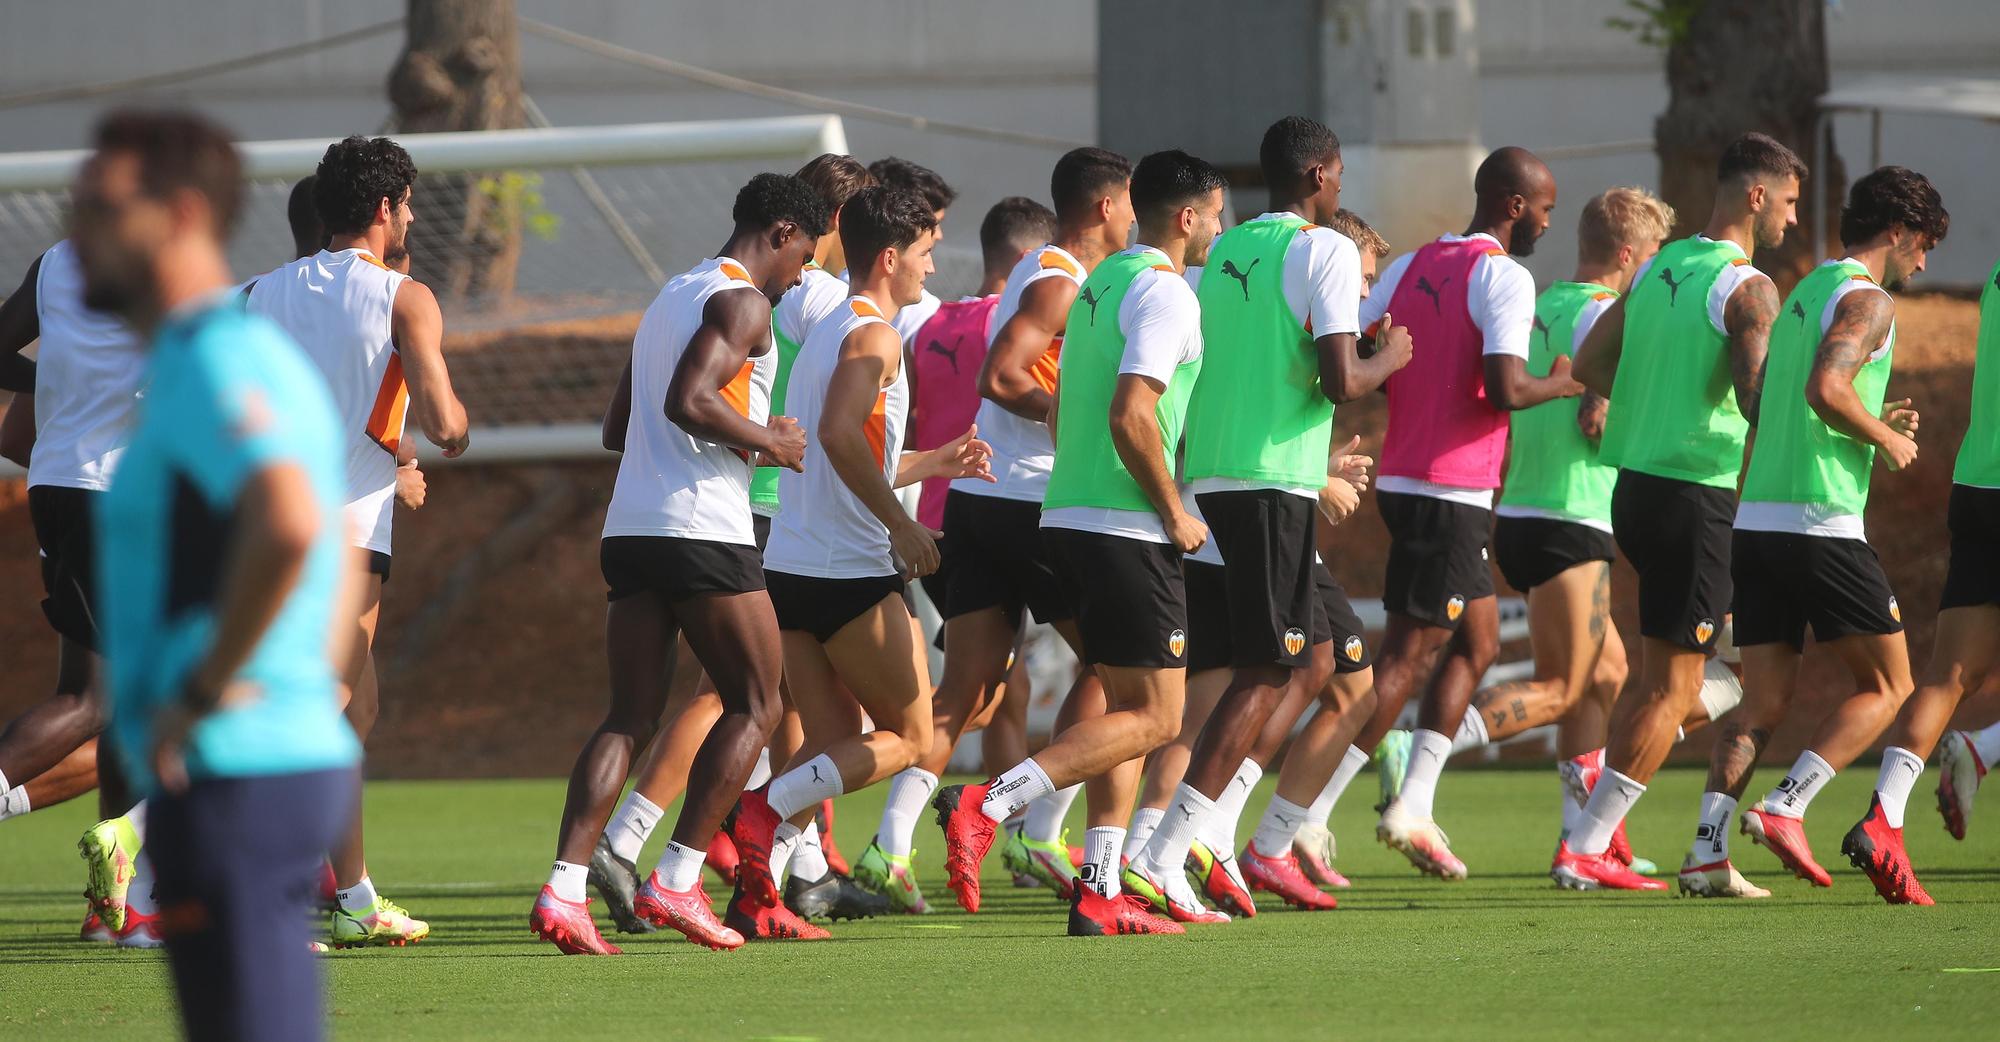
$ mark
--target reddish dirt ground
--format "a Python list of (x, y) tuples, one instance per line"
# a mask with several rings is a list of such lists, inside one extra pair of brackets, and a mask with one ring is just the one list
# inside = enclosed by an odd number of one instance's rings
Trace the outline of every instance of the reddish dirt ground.
[[(429, 506), (399, 517), (394, 581), (388, 584), (380, 644), (384, 712), (370, 750), (370, 772), (380, 778), (562, 775), (605, 704), (606, 670), (602, 648), (602, 583), (596, 563), (597, 534), (616, 469), (610, 463), (445, 467), (430, 472)], [(1908, 473), (1876, 475), (1868, 527), (1909, 619), (1912, 655), (1920, 673), (1930, 652), (1932, 618), (1946, 563), (1945, 507), (1952, 458), (1966, 422), (1976, 310), (1968, 300), (1912, 295), (1899, 304), (1900, 337), (1891, 396), (1913, 398), (1923, 413), (1923, 456)], [(543, 413), (550, 419), (594, 419), (621, 362), (635, 316), (532, 330), (452, 344), (453, 365), (476, 422), (507, 413), (549, 385), (562, 402)], [(0, 670), (0, 717), (9, 717), (45, 695), (53, 679), (53, 640), (37, 608), (41, 591), (24, 493), (18, 481), (0, 483), (0, 643), (7, 668)], [(1845, 676), (1826, 656), (1809, 653), (1795, 719), (1775, 737), (1767, 762), (1788, 763), (1823, 709), (1846, 689)], [(1386, 537), (1371, 504), (1341, 530), (1348, 550), (1332, 564), (1358, 597), (1379, 594)], [(1336, 422), (1342, 434), (1360, 433), (1369, 448), (1379, 446), (1383, 413), (1378, 399), (1342, 409)], [(1630, 641), (1636, 632), (1632, 574), (1621, 562), (1614, 582), (1618, 622)], [(1990, 694), (1966, 706), (1960, 720), (1983, 723), (2000, 717), (2000, 697)], [(1680, 758), (1705, 757), (1707, 743), (1697, 738), (1679, 747)], [(551, 371), (523, 380), (537, 358)]]

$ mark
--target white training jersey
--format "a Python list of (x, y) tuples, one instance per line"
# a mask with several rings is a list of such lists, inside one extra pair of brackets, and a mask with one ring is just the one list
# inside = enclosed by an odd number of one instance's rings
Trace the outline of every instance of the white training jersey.
[[(873, 324), (894, 325), (874, 302), (856, 295), (847, 300), (843, 309), (814, 326), (791, 369), (785, 406), (808, 433), (803, 473), (787, 470), (780, 474), (780, 498), (786, 507), (775, 518), (765, 553), (765, 569), (801, 576), (836, 579), (875, 577), (898, 574), (887, 529), (845, 484), (825, 454), (819, 435), (828, 387), (848, 336)], [(863, 431), (885, 478), (894, 486), (909, 407), (907, 368), (899, 363), (894, 381), (879, 391)]]
[[(1039, 503), (1044, 497), (1054, 458), (1053, 442), (1046, 423), (1018, 416), (991, 400), (982, 400), (975, 416), (979, 437), (992, 447), (991, 465), (994, 483), (972, 478), (955, 479), (950, 486), (953, 491)], [(1048, 278), (1065, 278), (1080, 289), (1087, 275), (1083, 265), (1071, 254), (1052, 243), (1027, 252), (1011, 271), (990, 324), (988, 338), (989, 352), (1009, 320), (1019, 311), (1022, 295), (1029, 286)], [(1046, 393), (1055, 394), (1062, 340), (1060, 332), (1032, 367), (1033, 376)]]
[(409, 396), (391, 325), (395, 294), (410, 277), (390, 269), (364, 248), (335, 251), (322, 250), (261, 275), (251, 283), (246, 309), (274, 321), (297, 341), (324, 376), (348, 443), (346, 510), (353, 544), (379, 553), (390, 554), (396, 473), (395, 453), (404, 435)]
[[(631, 361), (631, 404), (624, 449), (602, 536), (667, 536), (755, 546), (748, 492), (755, 460), (747, 452), (696, 437), (668, 420), (663, 409), (669, 385), (689, 341), (701, 327), (708, 298), (727, 289), (757, 289), (742, 264), (729, 258), (712, 258), (669, 280), (644, 314), (634, 339)], [(751, 423), (768, 423), (770, 395), (778, 354), (767, 336), (764, 351), (750, 357), (721, 393), (727, 402)]]
[(84, 307), (83, 275), (73, 246), (65, 239), (44, 252), (37, 274), (36, 303), (39, 328), (35, 393), (35, 439), (26, 484), (105, 491), (127, 439), (142, 387), (147, 358), (142, 341), (115, 317)]
[(773, 324), (778, 333), (796, 345), (802, 345), (813, 328), (821, 319), (838, 311), (851, 292), (843, 278), (829, 273), (816, 265), (808, 265), (802, 272), (801, 282), (785, 293), (774, 309)]

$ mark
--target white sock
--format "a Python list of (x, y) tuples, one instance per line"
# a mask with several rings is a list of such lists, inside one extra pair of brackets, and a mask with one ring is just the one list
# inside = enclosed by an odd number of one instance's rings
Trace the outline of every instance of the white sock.
[(780, 818), (787, 818), (844, 792), (844, 786), (838, 770), (829, 756), (823, 753), (771, 781), (767, 794), (770, 805)]
[(1915, 783), (1923, 771), (1923, 761), (1909, 750), (1898, 747), (1884, 748), (1882, 762), (1874, 792), (1881, 805), (1886, 823), (1893, 829), (1902, 829), (1907, 801)]
[(787, 821), (782, 821), (775, 830), (768, 862), (770, 875), (775, 884), (782, 885), (793, 853), (800, 844), (803, 834), (803, 830)]
[(1980, 761), (1990, 769), (2000, 764), (2000, 723), (1996, 723), (1983, 729), (1967, 734)]
[(574, 903), (582, 903), (586, 898), (586, 885), (588, 870), (586, 866), (557, 860), (553, 865), (548, 885), (557, 898)]
[(1699, 821), (1692, 850), (1695, 860), (1701, 864), (1711, 864), (1729, 859), (1729, 837), (1731, 820), (1737, 808), (1737, 800), (1724, 793), (1704, 792), (1701, 799)]
[(1487, 728), (1482, 715), (1477, 709), (1468, 708), (1455, 735), (1450, 742), (1449, 754), (1454, 755), (1462, 751), (1486, 745), (1490, 741)]
[(1443, 734), (1425, 729), (1413, 731), (1405, 778), (1397, 800), (1407, 812), (1421, 819), (1432, 819), (1436, 785), (1446, 760), (1452, 749), (1452, 741)]
[(1129, 860), (1139, 856), (1155, 831), (1165, 812), (1162, 808), (1141, 807), (1136, 811), (1128, 834), (1123, 852), (1124, 857)]
[(1570, 798), (1567, 784), (1559, 779), (1559, 788), (1561, 811), (1561, 835), (1565, 840), (1576, 830), (1582, 809)]
[(1350, 744), (1341, 762), (1328, 782), (1309, 809), (1309, 818), (1312, 823), (1324, 825), (1329, 819), (1339, 797), (1343, 794), (1345, 789), (1370, 763), (1369, 755)]
[(1186, 783), (1182, 783), (1177, 788), (1174, 796), (1143, 853), (1148, 871), (1159, 878), (1185, 875), (1184, 864), (1193, 843), (1208, 818), (1215, 811), (1215, 803)]
[(907, 856), (911, 853), (915, 829), (932, 795), (939, 785), (939, 777), (918, 767), (911, 767), (891, 777), (887, 787), (887, 797), (875, 840), (887, 855)]
[(663, 816), (663, 810), (635, 789), (625, 796), (606, 828), (605, 835), (613, 854), (628, 862), (636, 862), (645, 844)]
[(1109, 898), (1120, 894), (1118, 860), (1127, 836), (1125, 829), (1112, 826), (1090, 827), (1086, 832), (1085, 842), (1086, 860), (1080, 874), (1081, 881), (1102, 896)]
[(1252, 840), (1252, 849), (1262, 857), (1279, 858), (1287, 855), (1299, 830), (1310, 818), (1310, 810), (1274, 794)]
[(817, 822), (809, 822), (800, 834), (798, 842), (790, 856), (789, 871), (792, 876), (810, 882), (816, 882), (825, 878), (831, 869), (826, 860)]
[(154, 890), (155, 882), (154, 870), (147, 852), (142, 848), (134, 859), (132, 880), (127, 893), (126, 903), (128, 912), (143, 916), (154, 915), (157, 909)]
[(25, 786), (14, 787), (10, 788), (4, 774), (0, 774), (0, 820), (29, 813), (31, 809), (29, 796)]
[(991, 783), (981, 808), (982, 812), (996, 823), (1006, 819), (1041, 797), (1055, 791), (1055, 787), (1038, 763), (1029, 758), (1004, 772)]
[(374, 906), (377, 900), (377, 894), (369, 876), (365, 876), (351, 888), (335, 890), (340, 909), (351, 914), (364, 913)]
[(670, 841), (663, 850), (656, 868), (661, 884), (670, 891), (683, 892), (690, 890), (699, 882), (700, 872), (705, 862), (706, 852), (688, 847), (677, 842)]
[(1242, 813), (1252, 792), (1262, 775), (1262, 767), (1253, 760), (1246, 758), (1213, 803), (1213, 809), (1197, 834), (1210, 849), (1218, 855), (1233, 853)]
[(1786, 817), (1801, 819), (1805, 816), (1809, 804), (1835, 773), (1831, 766), (1814, 752), (1809, 749), (1802, 752), (1791, 770), (1765, 798), (1761, 803), (1765, 810)]
[(1646, 790), (1646, 786), (1607, 766), (1603, 771), (1579, 819), (1577, 829), (1572, 832), (1570, 847), (1573, 852), (1586, 855), (1602, 854), (1608, 848), (1617, 824), (1622, 821)]
[(762, 786), (772, 779), (773, 772), (769, 748), (762, 749), (751, 773), (744, 786), (746, 791), (755, 789)]
[(148, 813), (148, 801), (140, 800), (129, 809), (124, 816), (132, 827), (143, 845), (146, 836)]
[(1044, 843), (1057, 843), (1061, 841), (1065, 821), (1074, 801), (1082, 791), (1081, 783), (1060, 789), (1039, 798), (1025, 808), (1024, 833), (1026, 838)]

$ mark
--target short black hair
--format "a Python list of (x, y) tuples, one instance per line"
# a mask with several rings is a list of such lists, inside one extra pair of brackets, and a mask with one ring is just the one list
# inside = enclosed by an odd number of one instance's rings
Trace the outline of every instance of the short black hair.
[(1719, 182), (1760, 175), (1768, 177), (1794, 176), (1803, 181), (1808, 175), (1809, 169), (1802, 159), (1789, 148), (1769, 135), (1758, 132), (1749, 132), (1740, 136), (1725, 147), (1718, 161), (1717, 178)]
[(1260, 164), (1266, 185), (1275, 190), (1289, 190), (1297, 187), (1310, 167), (1332, 162), (1340, 153), (1340, 143), (1333, 131), (1320, 121), (1304, 116), (1286, 116), (1273, 123), (1264, 134), (1260, 147)]
[(1227, 182), (1221, 172), (1211, 164), (1182, 150), (1176, 149), (1153, 153), (1143, 157), (1133, 170), (1130, 191), (1135, 212), (1141, 222), (1164, 219), (1201, 200), (1215, 190), (1226, 188)]
[(1900, 226), (1926, 237), (1931, 248), (1943, 240), (1949, 229), (1950, 219), (1938, 191), (1924, 175), (1908, 168), (1893, 165), (1878, 168), (1854, 182), (1840, 216), (1840, 235), (1843, 243), (1851, 248), (1867, 242), (1893, 227)]
[(317, 252), (326, 246), (328, 238), (317, 211), (313, 197), (316, 175), (308, 174), (294, 185), (289, 194), (287, 205), (287, 217), (294, 244), (295, 257), (304, 257)]
[(797, 176), (772, 173), (761, 173), (754, 176), (737, 194), (732, 209), (732, 218), (739, 229), (764, 229), (786, 222), (796, 225), (803, 233), (816, 238), (826, 233), (832, 210), (811, 185)]
[(851, 156), (826, 152), (810, 161), (795, 174), (815, 189), (826, 202), (830, 210), (837, 211), (859, 190), (878, 183), (870, 171)]
[(921, 195), (933, 212), (945, 211), (956, 200), (958, 193), (936, 172), (924, 166), (896, 156), (888, 156), (870, 163), (867, 169), (878, 184), (914, 191)]
[(328, 234), (356, 234), (370, 226), (377, 207), (385, 198), (393, 207), (403, 202), (417, 178), (417, 168), (406, 150), (388, 137), (367, 138), (355, 134), (329, 146), (317, 168), (313, 196), (320, 219)]
[(1074, 218), (1103, 198), (1128, 182), (1132, 174), (1131, 164), (1123, 155), (1097, 147), (1080, 147), (1066, 153), (1056, 162), (1051, 179), (1051, 193), (1055, 213), (1063, 220)]
[(205, 118), (189, 112), (123, 109), (107, 114), (96, 127), (92, 145), (98, 153), (126, 153), (137, 158), (141, 191), (157, 199), (190, 188), (208, 200), (217, 237), (226, 238), (233, 231), (244, 193), (241, 158), (228, 133)]
[(1036, 200), (1021, 196), (1011, 196), (1002, 199), (988, 210), (979, 228), (979, 236), (984, 262), (989, 269), (1009, 267), (1021, 253), (1052, 240), (1057, 230), (1057, 221), (1054, 212)]
[(848, 200), (841, 212), (840, 239), (851, 271), (858, 273), (868, 270), (883, 250), (906, 248), (917, 240), (921, 234), (937, 227), (937, 219), (925, 196), (907, 189), (878, 185), (861, 190)]

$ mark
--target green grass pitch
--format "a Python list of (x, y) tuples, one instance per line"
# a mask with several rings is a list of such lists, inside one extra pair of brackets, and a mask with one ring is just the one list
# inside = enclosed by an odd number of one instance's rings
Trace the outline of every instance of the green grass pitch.
[[(755, 944), (735, 953), (712, 953), (667, 934), (625, 939), (623, 959), (561, 958), (526, 931), (525, 916), (549, 864), (562, 794), (560, 781), (372, 784), (367, 794), (372, 872), (382, 890), (434, 925), (431, 939), (417, 948), (338, 952), (325, 956), (334, 1036), (341, 1039), (668, 1038), (740, 1039), (1411, 1038), (1993, 1039), (2000, 1030), (2000, 822), (1987, 812), (1964, 844), (1949, 839), (1930, 806), (1930, 773), (1912, 801), (1908, 833), (1936, 909), (1887, 908), (1836, 852), (1840, 835), (1864, 806), (1874, 768), (1856, 765), (1817, 798), (1810, 833), (1836, 884), (1823, 892), (1781, 875), (1774, 857), (1738, 838), (1736, 864), (1776, 895), (1759, 903), (1694, 902), (1657, 894), (1559, 893), (1546, 879), (1559, 788), (1553, 771), (1448, 770), (1437, 802), (1472, 879), (1452, 886), (1420, 877), (1372, 838), (1372, 783), (1363, 777), (1334, 816), (1343, 870), (1355, 880), (1337, 912), (1304, 914), (1267, 906), (1255, 920), (1197, 929), (1185, 938), (1066, 938), (1063, 909), (1043, 892), (1013, 890), (991, 857), (983, 914), (961, 915), (942, 884), (940, 835), (928, 821), (920, 831), (919, 865), (936, 913), (837, 926), (832, 942)], [(82, 876), (73, 846), (91, 811), (88, 799), (0, 825), (0, 1039), (172, 1037), (172, 997), (159, 956), (78, 943)], [(1639, 853), (1676, 865), (1691, 831), (1701, 775), (1684, 769), (1662, 774), (1630, 826)], [(840, 801), (836, 834), (843, 851), (857, 857), (877, 818), (880, 788)], [(1268, 781), (1245, 815), (1246, 836), (1270, 791)]]

